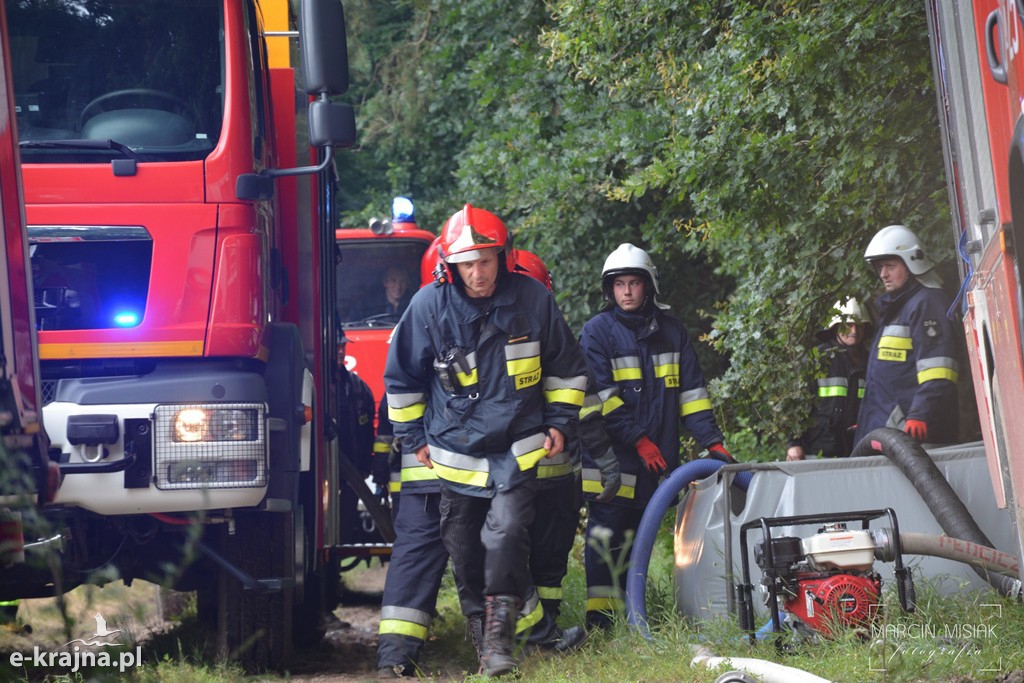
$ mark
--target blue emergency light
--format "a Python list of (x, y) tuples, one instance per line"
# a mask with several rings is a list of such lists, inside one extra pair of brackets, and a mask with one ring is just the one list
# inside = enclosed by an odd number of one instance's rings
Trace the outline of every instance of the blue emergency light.
[(124, 311), (114, 314), (114, 324), (120, 327), (131, 327), (137, 325), (140, 320), (139, 316), (136, 312), (130, 311)]
[(393, 199), (392, 212), (392, 222), (415, 222), (414, 215), (414, 205), (410, 198), (402, 196), (398, 196)]

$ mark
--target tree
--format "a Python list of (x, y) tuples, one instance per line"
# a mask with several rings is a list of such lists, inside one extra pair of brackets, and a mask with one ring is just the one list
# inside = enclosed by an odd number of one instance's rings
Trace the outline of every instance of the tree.
[(598, 280), (604, 256), (623, 240), (649, 249), (661, 269), (664, 297), (708, 342), (701, 351), (725, 425), (734, 432), (747, 428), (772, 444), (801, 429), (806, 409), (805, 385), (814, 364), (806, 350), (839, 295), (855, 294), (867, 300), (876, 287), (860, 256), (873, 231), (894, 221), (909, 224), (940, 254), (952, 255), (924, 10), (909, 0), (851, 0), (845, 3), (635, 0), (469, 1), (412, 3), (410, 29), (389, 54), (396, 77), (416, 92), (382, 88), (367, 99), (360, 118), (372, 113), (376, 132), (363, 151), (387, 162), (391, 179), (415, 168), (417, 192), (428, 193), (436, 226), (466, 198), (499, 213), (515, 231), (517, 244), (540, 253), (552, 269), (560, 300), (572, 324), (578, 326), (599, 307)]

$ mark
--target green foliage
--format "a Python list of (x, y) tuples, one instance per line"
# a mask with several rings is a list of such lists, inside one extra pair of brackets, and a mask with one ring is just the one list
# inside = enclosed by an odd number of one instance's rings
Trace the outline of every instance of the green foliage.
[(621, 242), (631, 241), (650, 250), (661, 270), (662, 297), (692, 328), (724, 428), (760, 453), (781, 453), (786, 438), (805, 427), (813, 333), (825, 320), (833, 300), (850, 293), (868, 301), (876, 286), (860, 255), (875, 229), (902, 221), (922, 235), (936, 261), (953, 258), (924, 10), (911, 0), (851, 0), (844, 3), (645, 0), (532, 0), (409, 0), (384, 5), (364, 1), (348, 4), (362, 144), (341, 156), (345, 221), (353, 225), (385, 212), (392, 194), (410, 194), (417, 202), (421, 225), (435, 229), (466, 200), (493, 210), (515, 231), (517, 245), (539, 253), (551, 267), (560, 304), (575, 329), (600, 308), (599, 276), (604, 257)]

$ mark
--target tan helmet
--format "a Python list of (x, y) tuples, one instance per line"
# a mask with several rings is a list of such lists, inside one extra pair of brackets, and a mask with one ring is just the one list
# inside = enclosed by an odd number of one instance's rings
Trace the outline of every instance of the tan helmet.
[(870, 332), (873, 327), (873, 322), (870, 316), (856, 297), (849, 296), (835, 302), (831, 309), (833, 314), (829, 321), (827, 328), (816, 333), (816, 337), (822, 341), (827, 341), (837, 332), (840, 325), (854, 323), (868, 328), (865, 332), (865, 336), (870, 336)]

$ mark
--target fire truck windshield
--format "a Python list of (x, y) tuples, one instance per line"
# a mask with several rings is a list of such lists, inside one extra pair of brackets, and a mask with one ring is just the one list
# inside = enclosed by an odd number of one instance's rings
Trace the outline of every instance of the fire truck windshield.
[(426, 243), (420, 239), (392, 239), (338, 240), (338, 245), (342, 258), (337, 270), (337, 296), (339, 320), (347, 327), (391, 327), (397, 324), (409, 301), (419, 287), (419, 274), (420, 262)]
[[(112, 141), (141, 153), (145, 159), (192, 160), (205, 158), (217, 143), (221, 128), (223, 86), (222, 3), (216, 0), (94, 0), (87, 2), (54, 2), (50, 0), (5, 0), (10, 34), (10, 50), (14, 67), (17, 121), (23, 160), (29, 163), (62, 163), (105, 162), (125, 155), (114, 146), (61, 144), (57, 141)], [(57, 144), (32, 144), (49, 141)]]

